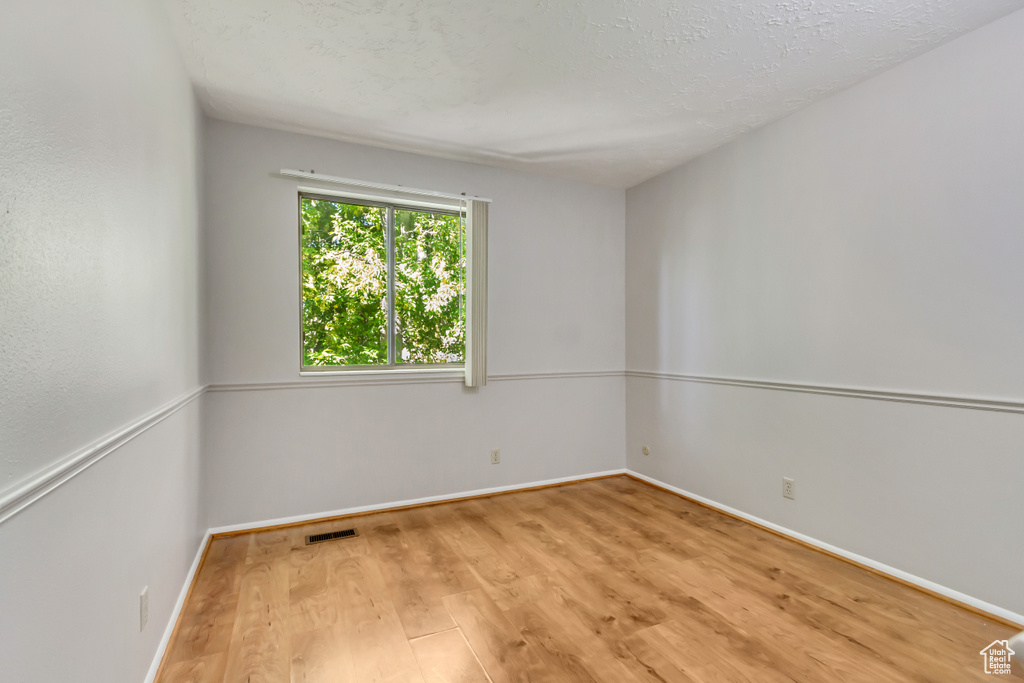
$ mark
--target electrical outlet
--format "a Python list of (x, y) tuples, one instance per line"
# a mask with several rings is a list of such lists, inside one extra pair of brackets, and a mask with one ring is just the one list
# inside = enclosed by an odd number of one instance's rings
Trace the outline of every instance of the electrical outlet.
[(491, 464), (500, 464), (501, 454), (500, 449), (492, 449), (491, 452), (491, 461), (490, 459)]
[(148, 601), (148, 586), (144, 587), (139, 597), (139, 614), (140, 624), (139, 628), (141, 632), (145, 627), (148, 621), (149, 608)]
[(642, 450), (643, 455), (647, 456), (650, 455), (650, 449), (647, 445), (643, 445), (641, 450)]
[(791, 499), (795, 500), (795, 483), (793, 479), (784, 477), (783, 480), (783, 494), (784, 498)]

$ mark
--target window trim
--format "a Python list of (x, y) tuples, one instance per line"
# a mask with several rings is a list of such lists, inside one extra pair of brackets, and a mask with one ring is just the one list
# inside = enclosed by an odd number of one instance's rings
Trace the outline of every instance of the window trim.
[[(366, 374), (423, 373), (449, 373), (454, 375), (464, 375), (469, 351), (468, 337), (469, 297), (468, 208), (464, 202), (461, 208), (448, 204), (410, 200), (397, 201), (356, 192), (342, 192), (299, 186), (297, 190), (298, 282), (298, 302), (299, 376), (319, 376), (358, 373)], [(361, 364), (322, 366), (308, 366), (304, 365), (305, 349), (303, 310), (303, 235), (302, 202), (304, 198), (382, 208), (387, 209), (387, 301), (394, 302), (394, 211), (403, 210), (458, 216), (463, 219), (463, 250), (466, 254), (467, 263), (464, 269), (463, 318), (466, 331), (462, 363), (395, 363), (396, 350), (391, 338), (395, 335), (395, 306), (389, 306), (387, 326), (388, 342), (387, 347), (388, 363), (375, 365)]]

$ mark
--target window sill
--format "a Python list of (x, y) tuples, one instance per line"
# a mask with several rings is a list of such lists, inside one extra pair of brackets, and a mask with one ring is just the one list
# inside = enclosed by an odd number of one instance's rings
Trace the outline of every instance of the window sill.
[(428, 367), (402, 368), (398, 367), (388, 368), (354, 368), (350, 369), (336, 368), (318, 370), (300, 369), (299, 375), (303, 377), (368, 377), (415, 376), (419, 375), (428, 376), (442, 376), (463, 377), (465, 373), (464, 365), (445, 365), (447, 366), (434, 368)]
[(300, 372), (301, 378), (293, 381), (212, 385), (208, 390), (216, 392), (326, 388), (348, 386), (373, 386), (452, 383), (465, 383), (465, 368), (448, 366), (444, 368), (377, 370), (353, 370)]
[(440, 368), (336, 369), (310, 371), (306, 369), (299, 372), (301, 379), (291, 384), (300, 387), (361, 386), (439, 383), (463, 383), (465, 379), (465, 369), (461, 366), (447, 366)]

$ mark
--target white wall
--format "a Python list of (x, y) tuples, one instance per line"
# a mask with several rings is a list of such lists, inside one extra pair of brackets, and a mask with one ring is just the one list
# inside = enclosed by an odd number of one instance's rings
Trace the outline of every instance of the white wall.
[[(159, 12), (147, 2), (99, 0), (88, 3), (5, 3), (0, 28), (0, 498), (10, 513), (13, 491), (44, 482), (72, 456), (91, 453), (88, 446), (197, 388), (199, 382), (198, 209), (198, 116), (188, 81)], [(0, 524), (0, 677), (12, 681), (138, 681), (144, 676), (199, 541), (198, 496), (199, 403), (193, 402)], [(148, 583), (151, 595), (150, 626), (138, 631), (138, 592)]]
[[(202, 398), (148, 430), (0, 526), (0, 656), (4, 681), (49, 683), (55, 681), (99, 681), (117, 683), (140, 683), (147, 673), (201, 540), (198, 493), (200, 486), (200, 444)], [(139, 631), (139, 593), (145, 585), (149, 591), (149, 621), (144, 631)]]
[[(1022, 416), (616, 375), (630, 369), (1024, 400), (1024, 370), (1013, 353), (1024, 341), (1019, 305), (1024, 134), (1016, 123), (1024, 95), (1019, 13), (625, 193), (576, 183), (213, 121), (200, 125), (188, 83), (158, 15), (147, 3), (103, 0), (79, 7), (24, 3), (6, 10), (0, 39), (0, 498), (51, 473), (115, 431), (210, 381), (214, 388), (0, 523), (0, 653), (5, 681), (140, 681), (148, 667), (204, 528), (621, 468), (624, 448), (633, 469), (1022, 613), (1024, 596), (1015, 580), (1024, 555), (1010, 520), (1020, 516)], [(299, 376), (295, 183), (273, 175), (282, 166), (491, 197), (490, 386), (468, 391), (458, 382), (337, 387)], [(137, 631), (138, 590), (150, 586), (150, 626)], [(781, 475), (797, 478), (799, 500), (785, 503), (778, 494)], [(200, 166), (206, 167), (205, 237), (200, 232)], [(502, 448), (502, 465), (487, 464), (491, 447)]]
[[(1024, 69), (1024, 13), (1018, 12), (627, 191), (626, 367), (630, 370), (1024, 401), (1024, 317), (1022, 311), (1024, 239)], [(1019, 521), (1024, 516), (1023, 415), (683, 382), (665, 377), (628, 377), (628, 466), (660, 480), (1022, 614), (1024, 587), (1018, 579), (1024, 560)], [(781, 498), (781, 477), (797, 479), (797, 501)], [(643, 441), (654, 449), (648, 458), (639, 453)]]
[[(455, 382), (413, 385), (323, 387), (298, 375), (299, 343), (297, 181), (276, 176), (281, 168), (313, 169), (319, 173), (493, 198), (489, 231), (489, 375), (622, 371), (624, 359), (624, 191), (216, 121), (208, 121), (206, 150), (209, 310), (208, 362), (213, 390), (208, 396), (207, 507), (211, 527), (621, 468), (624, 443), (624, 383), (621, 376), (506, 379), (471, 392)], [(218, 385), (272, 384), (240, 391), (217, 391)], [(502, 465), (489, 465), (489, 448), (502, 448)], [(282, 388), (281, 384), (300, 381), (312, 388)]]

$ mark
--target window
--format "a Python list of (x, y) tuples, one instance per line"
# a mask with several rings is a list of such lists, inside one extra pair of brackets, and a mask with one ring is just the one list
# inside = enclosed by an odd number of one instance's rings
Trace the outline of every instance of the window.
[(462, 366), (466, 357), (466, 217), (463, 211), (434, 209), (300, 192), (302, 369), (308, 371), (364, 367), (400, 368)]

